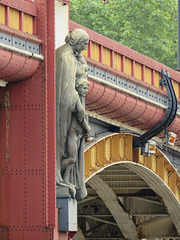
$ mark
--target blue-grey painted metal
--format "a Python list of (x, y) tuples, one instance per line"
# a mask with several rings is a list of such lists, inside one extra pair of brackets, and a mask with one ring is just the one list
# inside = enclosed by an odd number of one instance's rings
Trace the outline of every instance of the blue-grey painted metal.
[(106, 73), (106, 80), (111, 83), (114, 84), (116, 84), (117, 80), (117, 77), (116, 76), (109, 73)]
[(88, 70), (89, 74), (95, 75), (94, 71), (94, 67), (90, 65), (88, 65)]
[(71, 198), (71, 196), (67, 195), (57, 195), (57, 199), (58, 217), (58, 231), (64, 232), (69, 231), (73, 231), (71, 232), (77, 231), (77, 202), (76, 200)]
[(166, 131), (167, 129), (173, 121), (176, 115), (177, 109), (177, 100), (172, 83), (168, 72), (163, 70), (161, 72), (162, 76), (162, 80), (160, 80), (160, 85), (165, 86), (167, 91), (168, 97), (168, 107), (166, 110), (166, 114), (163, 120), (157, 125), (142, 135), (135, 139), (134, 138), (133, 144), (133, 148), (135, 149), (139, 147), (141, 147), (141, 154), (145, 153), (144, 152), (145, 145), (149, 139), (150, 139), (162, 132), (165, 128)]
[(127, 81), (118, 77), (117, 78), (117, 86), (119, 86), (126, 89), (127, 87)]
[(40, 46), (36, 44), (30, 42), (26, 42), (27, 44), (27, 51), (39, 54), (40, 52)]
[(58, 218), (58, 231), (63, 232), (69, 231), (76, 232), (77, 230), (77, 202), (76, 200), (71, 198), (71, 196), (67, 195), (60, 195), (58, 196), (57, 197)]
[(25, 50), (26, 50), (26, 42), (25, 41), (15, 37), (12, 37), (12, 46), (17, 47), (15, 48), (19, 48)]
[(168, 102), (166, 98), (162, 96), (158, 95), (157, 96), (156, 101), (159, 102), (159, 103), (167, 106), (167, 102)]
[(0, 33), (0, 42), (8, 45), (13, 45), (12, 37), (4, 33)]
[(106, 78), (106, 72), (97, 68), (94, 68), (94, 75), (97, 77), (105, 80)]
[(30, 42), (26, 41), (16, 37), (0, 32), (0, 43), (3, 43), (20, 49), (28, 51), (32, 53), (40, 54), (41, 53), (41, 49), (40, 45)]
[[(166, 106), (168, 105), (168, 99), (165, 97), (155, 92), (154, 92), (136, 84), (121, 78), (115, 75), (109, 73), (97, 68), (90, 65), (88, 65), (88, 68), (89, 74), (93, 75), (101, 79), (105, 80), (110, 83), (128, 90), (137, 94), (141, 96), (145, 97), (163, 105)], [(178, 107), (178, 112), (180, 112), (180, 104)]]
[(144, 88), (139, 86), (137, 89), (137, 94), (138, 94), (144, 97), (148, 97), (148, 93), (147, 89)]
[[(157, 95), (157, 94), (153, 92), (148, 90), (148, 96), (147, 97), (152, 100), (155, 101), (157, 101), (158, 96)], [(164, 102), (162, 103), (161, 101), (161, 104), (164, 104)], [(160, 97), (160, 96), (159, 95), (159, 97)]]
[(137, 93), (137, 85), (133, 83), (129, 82), (127, 82), (127, 89), (135, 93)]
[(160, 149), (167, 158), (178, 172), (180, 173), (180, 152), (175, 151), (175, 150), (170, 148), (166, 146), (166, 148), (165, 146), (162, 150), (160, 147)]
[(180, 104), (178, 104), (178, 109), (176, 110), (180, 112)]
[[(89, 117), (89, 124), (91, 128), (90, 135), (90, 137), (95, 138), (100, 135), (109, 132), (115, 133), (116, 132), (120, 132), (120, 127), (115, 126), (111, 124), (104, 122), (100, 120)], [(127, 129), (126, 132), (128, 131)]]

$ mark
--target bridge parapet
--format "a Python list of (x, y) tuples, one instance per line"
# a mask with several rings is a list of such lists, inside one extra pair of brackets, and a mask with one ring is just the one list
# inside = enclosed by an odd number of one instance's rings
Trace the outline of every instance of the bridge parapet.
[(74, 22), (70, 21), (70, 31), (76, 28), (84, 29), (89, 35), (90, 39), (87, 49), (84, 53), (87, 62), (89, 66), (89, 75), (90, 85), (88, 93), (86, 96), (86, 104), (89, 116), (94, 117), (117, 126), (124, 124), (126, 125), (127, 129), (131, 126), (135, 127), (135, 132), (139, 132), (139, 129), (146, 130), (156, 126), (163, 118), (165, 113), (164, 112), (168, 105), (167, 94), (164, 87), (160, 86), (161, 70), (163, 69), (169, 72), (178, 101), (178, 112), (175, 120), (170, 126), (169, 130), (177, 134), (176, 146), (180, 146), (180, 132), (179, 128), (180, 118), (180, 72), (174, 70), (154, 60), (101, 35)]
[(2, 0), (0, 6), (1, 17), (0, 18), (0, 24), (3, 24), (12, 28), (26, 32), (30, 34), (36, 33), (36, 24), (37, 8), (34, 2), (27, 0), (26, 1), (22, 0), (15, 1), (11, 0), (10, 1), (4, 0)]
[(0, 86), (4, 86), (5, 83), (9, 82), (18, 81), (26, 79), (31, 76), (35, 73), (40, 63), (44, 58), (41, 54), (41, 45), (42, 41), (37, 37), (37, 7), (36, 3), (30, 0), (22, 0), (12, 1), (2, 0), (0, 4), (0, 60), (1, 64), (0, 71), (0, 77), (2, 84), (0, 82)]
[(180, 98), (180, 73), (166, 66), (127, 47), (110, 39), (99, 34), (74, 22), (70, 21), (70, 30), (77, 28), (82, 28), (87, 31), (90, 37), (90, 41), (87, 50), (83, 54), (87, 57), (87, 61), (92, 65), (95, 65), (102, 69), (104, 69), (108, 72), (114, 70), (116, 75), (120, 74), (124, 78), (128, 79), (130, 81), (134, 81), (138, 80), (139, 85), (144, 85), (151, 88), (155, 91), (159, 91), (161, 94), (165, 94), (165, 89), (158, 83), (161, 78), (161, 69), (165, 69), (170, 73), (177, 98)]

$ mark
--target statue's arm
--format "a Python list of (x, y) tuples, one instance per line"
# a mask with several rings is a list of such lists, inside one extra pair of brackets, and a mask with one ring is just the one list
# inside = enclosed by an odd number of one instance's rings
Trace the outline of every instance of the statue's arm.
[(79, 125), (84, 129), (85, 133), (85, 135), (89, 135), (90, 129), (90, 127), (86, 119), (85, 115), (85, 111), (83, 106), (81, 102), (80, 103), (80, 99), (78, 98), (76, 103), (75, 114), (77, 118)]

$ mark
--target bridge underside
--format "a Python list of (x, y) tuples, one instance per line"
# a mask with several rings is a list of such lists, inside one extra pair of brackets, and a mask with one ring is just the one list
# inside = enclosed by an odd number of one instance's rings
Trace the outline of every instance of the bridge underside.
[[(87, 182), (88, 194), (88, 198), (79, 204), (78, 216), (79, 220), (79, 225), (84, 234), (85, 239), (124, 239), (123, 233), (114, 218), (111, 211), (115, 210), (114, 201), (119, 205), (119, 215), (123, 210), (124, 214), (128, 214), (130, 221), (132, 220), (140, 238), (152, 238), (156, 239), (160, 238), (167, 239), (179, 239), (179, 236), (171, 218), (164, 204), (159, 196), (148, 186), (146, 182), (130, 169), (119, 164), (114, 166), (109, 167)], [(112, 210), (108, 208), (104, 201), (108, 196), (112, 197), (111, 190), (117, 197), (107, 204), (112, 206)], [(97, 185), (106, 186), (106, 188), (101, 190), (102, 194), (98, 194), (97, 190), (100, 186)], [(132, 228), (127, 225), (126, 234), (131, 235)], [(127, 222), (124, 223), (123, 219), (119, 219), (119, 225), (127, 224)], [(105, 191), (103, 196), (103, 190)]]
[[(103, 239), (109, 239), (113, 240), (118, 239), (128, 239), (132, 240), (139, 239), (167, 239), (171, 240), (180, 239), (180, 228), (179, 221), (180, 217), (179, 192), (179, 178), (177, 174), (173, 182), (171, 178), (175, 170), (168, 160), (157, 150), (153, 157), (143, 157), (136, 152), (133, 153), (131, 145), (132, 135), (119, 134), (104, 138), (91, 145), (86, 149), (85, 158), (86, 183), (88, 192), (88, 197), (78, 204), (78, 222), (80, 230), (73, 239), (92, 239), (96, 240)], [(90, 174), (86, 173), (88, 167)], [(120, 152), (118, 152), (118, 144), (120, 148)], [(165, 175), (168, 168), (168, 176)], [(116, 141), (115, 148), (112, 147)], [(163, 176), (165, 182), (162, 181)]]

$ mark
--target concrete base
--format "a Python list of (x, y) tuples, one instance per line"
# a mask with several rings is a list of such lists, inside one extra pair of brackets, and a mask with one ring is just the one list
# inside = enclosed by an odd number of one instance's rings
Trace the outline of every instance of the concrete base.
[(76, 194), (76, 190), (75, 186), (71, 185), (67, 185), (63, 183), (62, 184), (61, 186), (57, 186), (56, 189), (56, 194), (57, 196), (66, 195), (70, 195), (72, 199), (75, 199)]
[(69, 192), (69, 188), (65, 186), (59, 186), (57, 187), (56, 188), (56, 194), (57, 196), (66, 195), (70, 195)]

